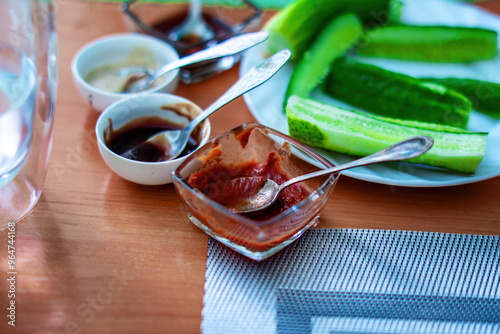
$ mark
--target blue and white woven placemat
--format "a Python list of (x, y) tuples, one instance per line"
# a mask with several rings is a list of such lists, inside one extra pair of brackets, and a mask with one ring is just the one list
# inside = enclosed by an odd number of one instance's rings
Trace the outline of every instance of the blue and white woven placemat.
[(312, 229), (292, 245), (268, 260), (258, 263), (241, 256), (212, 239), (209, 241), (202, 328), (203, 333), (467, 333), (500, 333), (500, 236), (488, 236), (398, 231), (327, 229)]

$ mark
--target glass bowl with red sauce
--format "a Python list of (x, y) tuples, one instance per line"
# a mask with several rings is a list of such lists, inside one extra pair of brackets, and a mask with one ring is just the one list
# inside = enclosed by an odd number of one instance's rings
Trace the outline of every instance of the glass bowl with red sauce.
[[(250, 258), (258, 261), (266, 259), (290, 244), (311, 227), (317, 225), (319, 216), (327, 202), (337, 182), (337, 175), (329, 175), (305, 181), (288, 187), (281, 192), (277, 201), (267, 209), (251, 214), (238, 214), (233, 212), (223, 204), (232, 197), (241, 193), (241, 189), (231, 189), (232, 180), (239, 177), (249, 177), (256, 176), (269, 178), (280, 184), (293, 177), (316, 171), (320, 168), (329, 168), (333, 166), (328, 160), (291, 137), (272, 129), (256, 123), (246, 123), (212, 140), (189, 156), (173, 173), (174, 184), (190, 220), (209, 235), (230, 248)], [(292, 147), (306, 154), (293, 154)], [(308, 161), (302, 158), (306, 156)]]

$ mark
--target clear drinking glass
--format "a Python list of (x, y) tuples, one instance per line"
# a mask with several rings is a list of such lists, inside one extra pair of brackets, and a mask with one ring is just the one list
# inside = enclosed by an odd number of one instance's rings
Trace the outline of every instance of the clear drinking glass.
[(0, 42), (0, 188), (9, 183), (18, 173), (23, 166), (31, 147), (32, 139), (32, 126), (33, 112), (35, 104), (36, 70), (31, 60), (20, 50), (8, 44)]
[(9, 222), (17, 222), (32, 210), (41, 195), (45, 179), (52, 138), (54, 108), (57, 85), (57, 46), (54, 25), (52, 0), (0, 0), (0, 229), (6, 227)]

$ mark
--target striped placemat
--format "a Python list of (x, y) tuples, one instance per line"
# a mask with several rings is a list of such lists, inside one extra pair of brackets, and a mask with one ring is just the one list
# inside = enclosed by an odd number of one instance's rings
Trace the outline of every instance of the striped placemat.
[(213, 240), (209, 240), (202, 328), (203, 333), (500, 333), (500, 237), (402, 231), (333, 229), (312, 229), (296, 242), (270, 259), (259, 263), (248, 259)]

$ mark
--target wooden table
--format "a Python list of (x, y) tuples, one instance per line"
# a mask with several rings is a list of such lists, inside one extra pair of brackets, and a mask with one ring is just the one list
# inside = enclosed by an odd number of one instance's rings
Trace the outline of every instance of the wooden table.
[[(70, 67), (72, 57), (82, 45), (105, 34), (126, 31), (116, 3), (105, 4), (55, 0), (59, 46), (59, 85), (53, 149), (44, 193), (34, 212), (17, 226), (17, 258), (18, 278), (16, 296), (17, 312), (16, 329), (6, 325), (7, 287), (5, 278), (0, 279), (1, 321), (0, 332), (5, 333), (189, 333), (199, 332), (202, 311), (207, 250), (207, 235), (190, 223), (172, 185), (153, 187), (136, 185), (122, 179), (110, 171), (100, 156), (96, 145), (94, 126), (99, 114), (92, 110), (78, 93), (73, 82)], [(500, 177), (469, 185), (440, 188), (410, 188), (381, 185), (342, 177), (322, 216), (319, 228), (356, 228), (409, 230), (500, 235)], [(179, 87), (178, 94), (194, 101), (202, 107), (207, 106), (238, 79), (238, 67), (197, 85)], [(212, 116), (212, 136), (216, 136), (253, 118), (241, 97)], [(2, 278), (7, 271), (6, 246), (0, 252)], [(499, 1), (482, 3), (484, 7), (500, 13)], [(2, 231), (0, 237), (2, 245), (6, 245), (7, 233)]]

